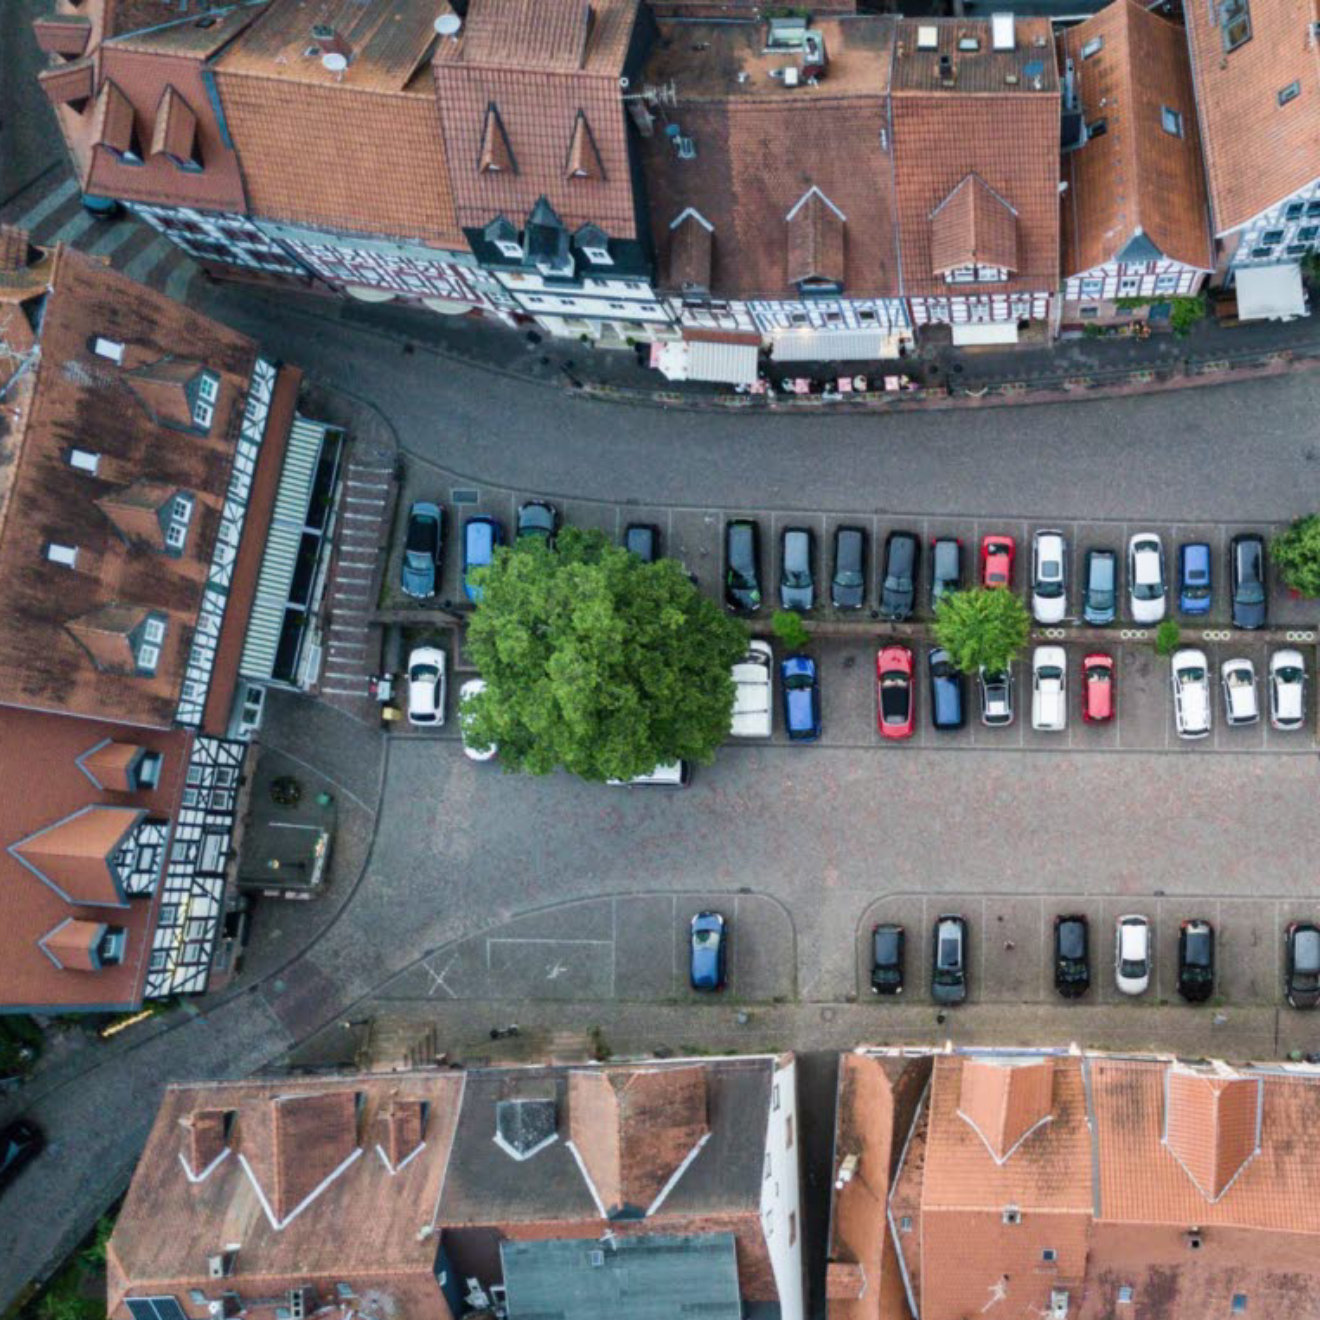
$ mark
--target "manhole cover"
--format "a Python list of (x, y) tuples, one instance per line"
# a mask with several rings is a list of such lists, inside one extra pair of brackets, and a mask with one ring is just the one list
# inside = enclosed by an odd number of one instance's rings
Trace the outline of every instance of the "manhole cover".
[(467, 488), (453, 488), (451, 492), (451, 502), (456, 505), (470, 505), (478, 503), (480, 498), (479, 490)]

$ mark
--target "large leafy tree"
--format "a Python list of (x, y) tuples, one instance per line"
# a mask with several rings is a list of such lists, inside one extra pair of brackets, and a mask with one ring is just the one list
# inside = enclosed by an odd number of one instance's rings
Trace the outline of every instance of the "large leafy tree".
[(483, 597), (468, 627), (467, 650), (487, 686), (464, 713), (467, 737), (475, 745), (497, 744), (504, 767), (539, 775), (562, 767), (587, 779), (631, 778), (680, 759), (707, 763), (728, 734), (734, 694), (730, 669), (745, 652), (747, 631), (698, 591), (675, 560), (643, 563), (595, 531), (564, 529), (555, 547), (525, 542), (501, 550), (490, 567), (479, 571)]
[(1308, 598), (1320, 597), (1320, 515), (1312, 514), (1295, 520), (1288, 528), (1271, 542), (1271, 556), (1284, 581), (1291, 589)]
[(934, 630), (937, 642), (949, 652), (956, 667), (963, 672), (972, 673), (982, 666), (991, 671), (1003, 670), (1026, 644), (1030, 630), (1030, 618), (1025, 606), (1018, 596), (1005, 588), (975, 589), (951, 592), (941, 598), (936, 607)]

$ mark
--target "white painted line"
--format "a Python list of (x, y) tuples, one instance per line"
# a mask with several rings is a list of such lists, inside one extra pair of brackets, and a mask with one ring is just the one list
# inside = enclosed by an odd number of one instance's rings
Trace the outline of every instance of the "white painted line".
[(198, 267), (193, 264), (191, 260), (186, 260), (171, 273), (167, 280), (163, 291), (169, 298), (185, 303), (189, 286), (192, 280), (198, 273)]
[(365, 688), (361, 689), (348, 689), (322, 686), (320, 690), (322, 694), (331, 695), (340, 695), (356, 697), (366, 697), (369, 695)]
[(103, 256), (110, 256), (141, 231), (137, 224), (122, 221), (98, 235), (81, 250)]
[(84, 210), (80, 210), (58, 230), (44, 242), (50, 246), (60, 242), (72, 245), (89, 229), (98, 222)]
[(176, 252), (182, 255), (181, 249), (163, 237), (157, 236), (143, 251), (135, 256), (123, 269), (123, 274), (139, 282), (143, 282), (153, 269), (157, 265), (169, 255)]
[(350, 512), (345, 512), (344, 517), (351, 520), (362, 522), (380, 523), (379, 516), (366, 514)]
[(387, 492), (391, 489), (392, 483), (386, 482), (372, 482), (360, 481), (350, 476), (346, 482), (346, 487), (350, 489), (364, 489), (385, 491)]
[(77, 183), (72, 179), (67, 179), (55, 189), (13, 221), (16, 226), (34, 232), (41, 222), (77, 193)]

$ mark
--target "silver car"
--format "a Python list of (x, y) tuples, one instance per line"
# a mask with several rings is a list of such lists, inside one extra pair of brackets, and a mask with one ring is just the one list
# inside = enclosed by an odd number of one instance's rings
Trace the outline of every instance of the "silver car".
[(1130, 538), (1128, 550), (1128, 580), (1130, 607), (1133, 620), (1139, 624), (1158, 624), (1165, 616), (1167, 592), (1164, 551), (1160, 537), (1154, 533), (1138, 532)]
[(1223, 662), (1221, 669), (1221, 684), (1223, 695), (1226, 722), (1230, 727), (1251, 726), (1259, 721), (1259, 708), (1254, 664), (1247, 658), (1238, 658)]

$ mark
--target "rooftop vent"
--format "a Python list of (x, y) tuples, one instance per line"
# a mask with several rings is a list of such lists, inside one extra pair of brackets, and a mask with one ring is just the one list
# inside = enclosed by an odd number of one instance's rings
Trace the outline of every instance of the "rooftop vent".
[(1012, 13), (996, 13), (991, 15), (992, 49), (996, 51), (1011, 51), (1015, 49), (1015, 21)]
[(462, 19), (456, 13), (445, 13), (436, 18), (433, 26), (437, 34), (443, 37), (457, 37), (462, 28)]
[(1069, 1312), (1069, 1293), (1065, 1290), (1054, 1289), (1050, 1294), (1050, 1312), (1051, 1320), (1066, 1320)]
[(934, 25), (919, 25), (917, 31), (917, 50), (932, 51), (938, 49), (938, 28)]
[(939, 74), (942, 85), (948, 87), (953, 86), (956, 80), (955, 67), (950, 56), (942, 53), (939, 57)]
[(332, 24), (318, 23), (313, 26), (310, 34), (313, 41), (322, 53), (323, 61), (326, 55), (334, 55), (342, 57), (346, 64), (352, 57), (352, 45)]

